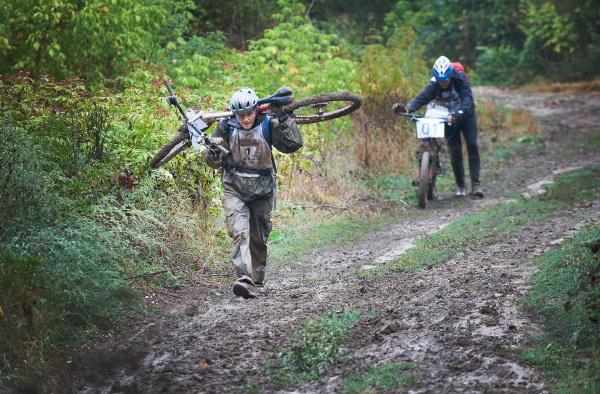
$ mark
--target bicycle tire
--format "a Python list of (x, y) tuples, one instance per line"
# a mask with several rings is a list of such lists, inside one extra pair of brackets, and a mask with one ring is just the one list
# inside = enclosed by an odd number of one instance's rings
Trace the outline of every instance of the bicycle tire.
[(432, 177), (431, 183), (429, 186), (427, 194), (427, 199), (429, 200), (433, 200), (434, 198), (434, 194), (436, 186), (436, 179), (437, 175), (434, 174)]
[(418, 205), (421, 209), (425, 209), (427, 204), (427, 199), (429, 183), (429, 152), (423, 152), (420, 165), (419, 183), (418, 198)]
[[(357, 94), (345, 91), (340, 92), (324, 93), (311, 96), (294, 101), (289, 105), (285, 107), (286, 111), (290, 117), (294, 120), (296, 124), (305, 124), (316, 123), (341, 117), (349, 114), (357, 110), (362, 104), (362, 98)], [(322, 112), (317, 109), (314, 114), (306, 115), (300, 114), (296, 114), (295, 111), (304, 107), (311, 107), (320, 104), (328, 104), (344, 102), (343, 106), (330, 112)]]
[(169, 142), (165, 146), (159, 150), (155, 156), (151, 159), (150, 164), (150, 168), (159, 168), (174, 157), (184, 149), (191, 144), (189, 132), (185, 131), (186, 132), (179, 133)]

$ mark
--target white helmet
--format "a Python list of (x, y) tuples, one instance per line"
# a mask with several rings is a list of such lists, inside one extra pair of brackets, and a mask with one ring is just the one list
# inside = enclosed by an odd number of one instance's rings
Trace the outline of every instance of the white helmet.
[(448, 58), (444, 56), (440, 56), (436, 61), (433, 67), (433, 75), (438, 82), (443, 82), (447, 81), (450, 77), (452, 70), (451, 64)]
[(257, 108), (258, 97), (254, 91), (250, 88), (245, 87), (239, 90), (232, 95), (231, 100), (231, 106), (232, 112), (236, 115), (244, 114), (249, 112)]

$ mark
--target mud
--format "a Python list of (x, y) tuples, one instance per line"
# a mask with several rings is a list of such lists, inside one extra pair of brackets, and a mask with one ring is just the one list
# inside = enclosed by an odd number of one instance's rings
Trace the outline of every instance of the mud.
[[(148, 300), (160, 304), (163, 311), (179, 314), (185, 318), (146, 319), (131, 326), (131, 337), (118, 337), (100, 344), (87, 354), (71, 361), (66, 371), (73, 377), (66, 393), (206, 393), (243, 392), (245, 384), (266, 393), (343, 393), (343, 378), (360, 374), (373, 366), (389, 363), (417, 363), (413, 373), (421, 382), (421, 386), (404, 390), (416, 393), (545, 393), (547, 384), (534, 367), (519, 359), (519, 349), (529, 345), (527, 337), (544, 331), (531, 317), (516, 308), (518, 298), (527, 291), (527, 281), (535, 271), (529, 260), (555, 247), (581, 226), (577, 211), (565, 212), (533, 228), (525, 228), (518, 237), (500, 240), (480, 250), (460, 253), (450, 261), (421, 270), (383, 277), (365, 277), (353, 274), (359, 270), (370, 269), (391, 260), (412, 246), (411, 242), (426, 233), (431, 233), (490, 204), (510, 203), (506, 196), (515, 191), (533, 191), (527, 185), (550, 179), (555, 171), (600, 162), (598, 151), (586, 153), (576, 142), (569, 143), (569, 150), (576, 153), (558, 161), (552, 152), (564, 148), (565, 137), (583, 128), (600, 127), (600, 96), (531, 95), (483, 88), (476, 91), (477, 96), (492, 96), (510, 106), (529, 106), (542, 118), (547, 147), (535, 156), (494, 172), (488, 170), (487, 198), (480, 200), (446, 196), (430, 205), (426, 211), (413, 210), (386, 229), (371, 234), (358, 243), (332, 249), (312, 251), (299, 260), (280, 265), (268, 274), (265, 290), (253, 301), (235, 298), (228, 289), (215, 289), (213, 301), (200, 301), (189, 293), (176, 298), (149, 293)], [(267, 355), (284, 346), (303, 320), (319, 317), (340, 305), (357, 305), (361, 311), (376, 312), (375, 316), (359, 319), (342, 345), (350, 353), (331, 366), (320, 379), (291, 388), (282, 388), (265, 370)], [(503, 178), (519, 170), (528, 170), (532, 175), (527, 184), (513, 183)], [(598, 204), (584, 209), (597, 210)]]

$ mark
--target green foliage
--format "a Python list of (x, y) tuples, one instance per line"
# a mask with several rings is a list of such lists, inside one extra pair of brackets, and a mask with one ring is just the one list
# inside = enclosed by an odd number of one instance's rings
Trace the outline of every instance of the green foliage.
[(398, 389), (412, 387), (418, 387), (420, 384), (419, 380), (410, 373), (401, 373), (408, 370), (412, 370), (416, 368), (415, 364), (411, 363), (405, 363), (401, 364), (386, 364), (371, 368), (367, 371), (360, 375), (344, 378), (345, 390), (346, 393), (369, 393), (377, 390)]
[[(80, 338), (82, 328), (106, 329), (120, 319), (122, 311), (137, 307), (137, 294), (122, 279), (175, 264), (190, 264), (200, 256), (209, 253), (211, 238), (201, 234), (212, 229), (215, 213), (213, 206), (219, 181), (194, 153), (170, 163), (169, 171), (148, 172), (147, 161), (150, 154), (172, 137), (177, 120), (165, 110), (155, 91), (130, 88), (118, 98), (107, 94), (90, 98), (77, 78), (56, 82), (46, 76), (36, 80), (23, 72), (1, 81), (0, 107), (4, 116), (0, 121), (1, 152), (3, 159), (0, 171), (0, 247), (7, 255), (3, 259), (0, 303), (5, 319), (0, 321), (4, 358), (0, 359), (0, 379), (3, 383), (38, 374), (57, 356), (57, 345)], [(177, 275), (165, 275), (154, 278), (154, 284), (173, 285), (181, 282)], [(52, 387), (52, 381), (44, 381), (39, 386)], [(6, 283), (17, 284), (7, 290)]]
[(191, 1), (165, 0), (146, 0), (142, 2), (127, 0), (114, 0), (108, 3), (98, 0), (85, 2), (71, 1), (50, 2), (42, 0), (26, 1), (8, 1), (0, 10), (0, 31), (4, 33), (0, 44), (0, 54), (3, 59), (0, 73), (5, 74), (22, 69), (32, 69), (36, 74), (49, 73), (61, 79), (64, 75), (73, 76), (80, 73), (84, 75), (91, 86), (97, 86), (127, 65), (128, 57), (142, 58), (147, 42), (156, 42), (167, 29), (181, 32), (182, 23), (191, 16), (187, 10), (194, 5)]
[(490, 2), (474, 2), (467, 0), (451, 1), (434, 0), (413, 2), (399, 1), (394, 11), (386, 15), (384, 33), (391, 34), (395, 29), (411, 27), (417, 29), (419, 38), (426, 46), (428, 55), (432, 60), (443, 54), (453, 61), (459, 61), (469, 68), (475, 69), (480, 80), (474, 82), (512, 85), (543, 77), (553, 80), (573, 80), (598, 76), (596, 65), (600, 57), (598, 42), (600, 27), (596, 22), (599, 10), (588, 1), (565, 2), (560, 0), (506, 0)]
[(341, 311), (328, 313), (324, 316), (316, 320), (303, 322), (303, 329), (294, 333), (293, 337), (295, 341), (290, 347), (277, 353), (276, 362), (267, 366), (267, 373), (277, 374), (284, 383), (292, 384), (298, 381), (308, 381), (319, 377), (329, 365), (344, 354), (338, 345), (343, 339), (345, 334), (353, 327), (353, 323), (360, 318), (361, 314), (350, 309), (345, 309)]

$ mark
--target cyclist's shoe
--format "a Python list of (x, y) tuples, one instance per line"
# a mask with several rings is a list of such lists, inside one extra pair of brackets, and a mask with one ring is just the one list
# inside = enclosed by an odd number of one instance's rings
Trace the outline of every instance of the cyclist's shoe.
[(236, 296), (246, 298), (244, 299), (252, 298), (256, 297), (255, 289), (255, 285), (251, 278), (245, 275), (244, 275), (237, 279), (232, 288), (233, 292)]
[(460, 188), (459, 186), (457, 193), (456, 191), (456, 196), (466, 196), (466, 188), (464, 187)]
[(420, 183), (419, 179), (413, 179), (412, 181), (412, 185), (415, 186), (419, 186), (420, 184)]
[(483, 198), (484, 196), (484, 194), (481, 189), (479, 185), (473, 185), (472, 188), (472, 195), (479, 198)]

